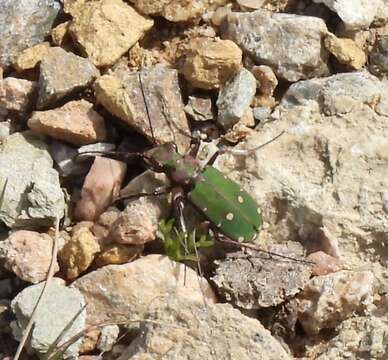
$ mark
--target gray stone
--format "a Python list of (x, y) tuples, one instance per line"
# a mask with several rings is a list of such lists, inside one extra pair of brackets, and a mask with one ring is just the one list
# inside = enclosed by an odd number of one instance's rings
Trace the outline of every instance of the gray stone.
[(241, 119), (250, 105), (254, 97), (256, 90), (256, 80), (252, 73), (243, 68), (229, 81), (225, 85), (220, 91), (217, 100), (218, 113), (217, 122), (226, 129), (229, 129)]
[(64, 197), (60, 187), (59, 179), (57, 171), (53, 169), (53, 162), (44, 143), (29, 132), (15, 133), (9, 136), (0, 146), (0, 179), (2, 186), (7, 181), (3, 205), (0, 211), (0, 219), (8, 226), (12, 228), (23, 227), (29, 228), (52, 225), (56, 217), (62, 218), (64, 211)]
[(43, 41), (50, 31), (56, 17), (60, 9), (60, 3), (55, 0), (0, 0), (0, 67), (5, 68), (14, 62), (17, 56), (25, 49)]
[(270, 66), (279, 77), (292, 82), (302, 79), (310, 78), (329, 74), (328, 63), (327, 65), (328, 54), (322, 43), (322, 39), (327, 32), (327, 28), (323, 20), (318, 18), (291, 14), (273, 13), (263, 10), (259, 10), (249, 13), (232, 13), (228, 14), (221, 28), (222, 37), (233, 41), (252, 57), (257, 64)]
[[(158, 65), (152, 67), (144, 68), (139, 72), (131, 72), (126, 68), (117, 70), (110, 75), (104, 75), (95, 82), (95, 89), (97, 102), (101, 103), (106, 109), (145, 136), (153, 143), (159, 144), (171, 141), (175, 142), (180, 152), (184, 153), (190, 143), (190, 132), (179, 87), (177, 70)], [(141, 75), (143, 90), (142, 92), (139, 75)]]
[(102, 351), (106, 352), (111, 350), (113, 346), (117, 341), (118, 335), (119, 337), (120, 328), (116, 325), (108, 325), (110, 326), (105, 326), (101, 329), (101, 333), (97, 344), (97, 348)]
[(264, 121), (269, 117), (271, 113), (271, 109), (266, 107), (257, 107), (253, 108), (253, 115), (255, 120), (260, 121)]
[(51, 47), (42, 60), (40, 65), (39, 92), (37, 106), (39, 110), (53, 104), (66, 96), (74, 93), (88, 86), (93, 80), (99, 76), (99, 71), (89, 60), (76, 55), (70, 52), (65, 51), (60, 47)]
[(373, 50), (370, 55), (369, 62), (369, 70), (377, 76), (388, 76), (388, 35), (379, 37), (376, 42)]
[(201, 121), (212, 120), (214, 115), (213, 114), (213, 110), (212, 101), (210, 97), (206, 96), (190, 96), (187, 104), (185, 107), (185, 112), (190, 116), (196, 121)]
[[(84, 309), (85, 301), (80, 291), (74, 288), (66, 287), (65, 282), (61, 279), (57, 278), (53, 278), (47, 289), (40, 306), (36, 312), (36, 316), (29, 343), (29, 347), (40, 355), (45, 353), (67, 326), (71, 325), (62, 336), (59, 345), (77, 334), (85, 328), (86, 310)], [(26, 326), (40, 294), (44, 283), (42, 283), (28, 287), (18, 294), (12, 301), (11, 306), (16, 318), (14, 325), (14, 336), (20, 340), (19, 336)], [(77, 356), (82, 338), (73, 344), (65, 351), (64, 357)]]
[(121, 355), (118, 360), (132, 359), (136, 360), (145, 359), (154, 360), (162, 358), (168, 360), (236, 359), (245, 360), (292, 360), (280, 343), (264, 328), (258, 320), (246, 316), (229, 304), (215, 304), (215, 305), (183, 301), (171, 296), (165, 300), (165, 305), (159, 309), (146, 313), (146, 320), (140, 327), (140, 334)]
[[(221, 295), (229, 302), (243, 309), (258, 309), (264, 307), (276, 306), (291, 298), (301, 291), (307, 283), (311, 274), (311, 266), (304, 263), (280, 258), (275, 256), (272, 257), (263, 253), (249, 251), (248, 253), (240, 252), (229, 254), (226, 259), (217, 262), (217, 267), (215, 275), (212, 279), (217, 288), (217, 292)], [(290, 243), (274, 245), (266, 249), (277, 254), (288, 256), (297, 259), (304, 259), (303, 247), (299, 243), (293, 242), (288, 242)]]
[(53, 141), (50, 143), (49, 150), (50, 154), (53, 159), (58, 167), (58, 171), (60, 172), (61, 176), (68, 176), (72, 174), (74, 175), (87, 174), (89, 167), (86, 163), (84, 166), (81, 162), (74, 161), (74, 158), (77, 154), (77, 150), (74, 148), (68, 145), (58, 141)]

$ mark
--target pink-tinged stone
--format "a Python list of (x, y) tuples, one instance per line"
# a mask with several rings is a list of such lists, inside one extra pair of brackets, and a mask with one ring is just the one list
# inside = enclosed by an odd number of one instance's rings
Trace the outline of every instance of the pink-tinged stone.
[(47, 135), (59, 140), (61, 140), (76, 145), (84, 145), (106, 140), (107, 135), (104, 118), (91, 108), (94, 105), (84, 100), (79, 101), (72, 101), (59, 108), (46, 111), (36, 111), (28, 121), (29, 128), (38, 133)]
[(24, 112), (28, 110), (32, 105), (37, 95), (37, 87), (36, 83), (27, 80), (10, 77), (0, 80), (0, 110), (17, 111)]
[(93, 221), (97, 219), (107, 208), (111, 204), (113, 199), (118, 195), (126, 172), (127, 167), (125, 163), (116, 160), (100, 157), (96, 157), (92, 166), (88, 174), (85, 179), (81, 193), (81, 197), (75, 206), (74, 215), (76, 219)]
[[(13, 272), (22, 280), (33, 283), (37, 283), (46, 279), (48, 269), (51, 261), (53, 244), (53, 240), (49, 235), (32, 231), (20, 230), (13, 233), (5, 240), (0, 243), (0, 262), (3, 263), (5, 268)], [(57, 262), (55, 259), (55, 271), (59, 271), (59, 267)]]
[(307, 260), (313, 262), (314, 264), (312, 271), (312, 274), (317, 276), (321, 275), (325, 275), (331, 273), (339, 271), (342, 269), (342, 263), (339, 259), (327, 254), (322, 251), (317, 251), (308, 255)]

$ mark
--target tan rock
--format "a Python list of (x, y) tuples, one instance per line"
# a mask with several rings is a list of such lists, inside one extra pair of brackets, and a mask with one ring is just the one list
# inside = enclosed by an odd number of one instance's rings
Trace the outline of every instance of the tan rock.
[[(109, 207), (105, 212), (100, 215), (98, 219), (93, 225), (91, 229), (93, 233), (96, 237), (100, 239), (100, 243), (104, 243), (109, 234), (112, 225), (117, 219), (120, 216), (121, 212), (120, 210), (114, 207)], [(106, 240), (109, 242), (109, 239)]]
[(125, 163), (111, 159), (99, 157), (96, 157), (92, 166), (88, 174), (85, 179), (81, 193), (81, 198), (77, 203), (74, 210), (74, 216), (79, 220), (88, 220), (93, 221), (97, 219), (111, 203), (114, 198), (118, 195), (126, 172), (127, 167)]
[(342, 262), (338, 259), (330, 255), (329, 255), (322, 251), (318, 251), (308, 255), (307, 260), (314, 263), (312, 273), (314, 275), (320, 276), (321, 275), (326, 275), (330, 273), (336, 272), (341, 270), (343, 266)]
[(365, 64), (367, 60), (367, 57), (364, 51), (356, 45), (355, 41), (351, 39), (342, 38), (337, 38), (334, 34), (328, 33), (325, 38), (324, 41), (325, 46), (330, 53), (335, 56), (338, 61), (342, 64), (346, 65), (356, 70), (361, 69)]
[(65, 244), (59, 253), (59, 257), (66, 273), (66, 277), (69, 279), (75, 279), (91, 265), (97, 253), (101, 251), (98, 241), (91, 231), (86, 227), (80, 227), (73, 232), (71, 239), (67, 242)]
[[(48, 269), (51, 261), (53, 244), (53, 240), (49, 235), (32, 231), (20, 230), (13, 233), (5, 240), (0, 243), (0, 262), (5, 265), (3, 266), (17, 275), (22, 280), (33, 283), (37, 283), (46, 279)], [(54, 266), (55, 272), (59, 270), (58, 264), (55, 259), (55, 264)]]
[(132, 0), (136, 8), (142, 13), (152, 15), (160, 15), (170, 21), (174, 22), (187, 21), (199, 17), (204, 13), (215, 9), (227, 3), (227, 0), (189, 0), (185, 1), (179, 0)]
[(107, 135), (104, 119), (96, 112), (92, 109), (93, 105), (85, 100), (72, 101), (59, 108), (45, 111), (35, 111), (28, 121), (29, 128), (38, 133), (45, 134), (50, 136), (56, 139), (65, 141), (77, 145), (83, 145), (105, 140)]
[(50, 45), (48, 42), (44, 42), (31, 47), (26, 49), (17, 56), (15, 63), (14, 61), (13, 67), (19, 72), (26, 70), (32, 69), (39, 64), (42, 59), (45, 55), (50, 47)]
[(71, 23), (71, 21), (67, 21), (58, 25), (54, 28), (51, 31), (51, 36), (53, 43), (57, 46), (61, 46), (66, 40), (67, 34), (68, 36), (69, 27)]
[(112, 264), (123, 264), (131, 262), (141, 254), (144, 248), (144, 245), (131, 245), (111, 244), (98, 255), (95, 261), (97, 266), (101, 267)]
[(265, 65), (261, 65), (259, 66), (253, 66), (251, 70), (250, 69), (251, 72), (255, 77), (258, 83), (258, 89), (263, 95), (272, 96), (276, 87), (277, 87), (278, 83), (278, 81), (274, 72), (271, 67)]
[(142, 319), (146, 310), (160, 306), (164, 303), (166, 296), (173, 295), (187, 301), (215, 303), (216, 299), (212, 289), (204, 278), (199, 277), (195, 271), (182, 264), (172, 261), (168, 257), (159, 255), (149, 255), (128, 264), (107, 266), (83, 276), (75, 281), (72, 286), (78, 288), (84, 296), (88, 305), (88, 314), (87, 323), (92, 324), (107, 320), (114, 321), (128, 319), (128, 313), (131, 319)]
[(179, 63), (179, 70), (194, 87), (205, 89), (217, 89), (233, 76), (241, 67), (242, 52), (238, 46), (232, 41), (207, 38), (198, 38), (193, 40), (185, 46), (184, 54)]
[(72, 37), (84, 55), (85, 55), (97, 66), (107, 66), (111, 65), (115, 62), (139, 40), (144, 34), (148, 30), (153, 26), (153, 20), (148, 19), (139, 14), (131, 7), (121, 0), (104, 0), (97, 2), (86, 2), (72, 13), (73, 19), (69, 27), (69, 32)]
[(27, 80), (14, 78), (12, 77), (8, 77), (0, 81), (0, 110), (17, 111), (24, 112), (31, 108), (36, 97), (37, 93), (37, 87), (36, 83)]
[(228, 141), (232, 143), (237, 143), (243, 140), (248, 136), (255, 131), (251, 128), (255, 126), (255, 120), (253, 114), (252, 108), (249, 107), (244, 114), (240, 120), (240, 121), (235, 124), (223, 137)]

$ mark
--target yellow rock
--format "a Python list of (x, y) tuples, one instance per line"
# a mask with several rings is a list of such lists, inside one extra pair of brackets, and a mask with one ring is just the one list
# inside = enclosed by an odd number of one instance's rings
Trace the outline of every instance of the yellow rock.
[(84, 55), (85, 55), (97, 66), (107, 66), (111, 65), (115, 62), (137, 42), (153, 25), (153, 20), (147, 18), (141, 15), (135, 10), (121, 0), (103, 0), (98, 2), (87, 2), (79, 5), (71, 11), (73, 18), (69, 27), (69, 32), (73, 39)]
[(67, 34), (69, 29), (70, 21), (66, 21), (66, 22), (60, 24), (51, 30), (51, 35), (53, 43), (57, 46), (61, 46), (63, 43)]
[(111, 264), (122, 264), (127, 263), (133, 260), (139, 256), (142, 252), (145, 246), (141, 245), (132, 245), (112, 244), (101, 252), (96, 259), (96, 263), (98, 267), (100, 267)]
[(208, 38), (198, 38), (191, 41), (189, 44), (185, 45), (184, 54), (179, 63), (179, 70), (194, 87), (205, 89), (218, 89), (232, 76), (241, 68), (242, 52), (240, 48), (233, 42), (229, 40), (224, 40)]
[(357, 46), (354, 40), (345, 38), (337, 38), (334, 34), (328, 33), (325, 38), (324, 42), (325, 46), (330, 53), (335, 56), (338, 61), (342, 64), (347, 65), (354, 69), (358, 70), (362, 68), (365, 64), (367, 59), (365, 52)]
[(25, 70), (33, 69), (39, 63), (49, 50), (50, 46), (48, 42), (41, 43), (26, 49), (18, 56), (13, 66), (19, 73)]

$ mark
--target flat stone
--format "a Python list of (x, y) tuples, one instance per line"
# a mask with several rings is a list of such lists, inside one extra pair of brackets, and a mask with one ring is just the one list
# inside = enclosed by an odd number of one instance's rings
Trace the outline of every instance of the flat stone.
[[(190, 143), (190, 131), (185, 113), (179, 86), (177, 71), (160, 65), (142, 69), (141, 72), (135, 72), (129, 73), (128, 69), (119, 70), (110, 75), (104, 75), (95, 82), (95, 89), (97, 102), (101, 103), (108, 111), (122, 120), (137, 131), (144, 135), (154, 144), (160, 144), (173, 141), (177, 144), (178, 149), (182, 154), (186, 151)], [(138, 77), (141, 76), (141, 85)]]
[(282, 346), (258, 320), (246, 316), (229, 304), (208, 304), (194, 303), (177, 298), (173, 295), (166, 299), (164, 306), (147, 312), (146, 317), (150, 321), (141, 323), (139, 335), (121, 355), (118, 360), (131, 359), (137, 360), (144, 359), (157, 359), (162, 357), (167, 360), (184, 359), (198, 360), (215, 358), (220, 359), (237, 359), (246, 360), (250, 359), (289, 360), (293, 359)]
[(38, 44), (24, 50), (20, 53), (13, 64), (13, 67), (19, 72), (32, 69), (36, 67), (47, 53), (50, 47), (50, 43), (46, 42)]
[(185, 108), (185, 113), (192, 117), (196, 121), (201, 121), (212, 120), (214, 116), (213, 111), (212, 98), (205, 96), (189, 96), (188, 102)]
[(179, 62), (179, 72), (183, 74), (186, 79), (192, 86), (203, 89), (217, 89), (224, 85), (241, 67), (242, 52), (238, 46), (232, 41), (207, 38), (198, 38), (190, 41), (183, 52), (183, 56)]
[(27, 80), (10, 77), (0, 80), (0, 111), (13, 111), (23, 113), (31, 109), (36, 99), (37, 93), (37, 86), (36, 82), (32, 82)]
[(230, 128), (240, 120), (249, 107), (256, 92), (256, 80), (252, 73), (245, 69), (241, 69), (232, 79), (228, 81), (224, 87), (220, 90), (217, 101), (218, 115), (217, 122), (226, 129)]
[(52, 110), (42, 111), (35, 111), (27, 122), (30, 129), (37, 133), (47, 135), (58, 140), (62, 140), (75, 145), (83, 145), (105, 140), (107, 136), (104, 118), (92, 109), (94, 105), (85, 100), (73, 101), (67, 103), (63, 106)]
[(0, 6), (1, 10), (0, 15), (0, 67), (6, 68), (14, 62), (19, 54), (25, 49), (41, 42), (47, 37), (61, 7), (59, 2), (55, 0), (22, 0), (18, 1), (10, 0), (0, 0)]
[(44, 56), (41, 62), (40, 68), (39, 87), (39, 95), (37, 104), (38, 110), (55, 103), (66, 96), (70, 95), (85, 88), (92, 83), (93, 80), (99, 76), (99, 71), (89, 60), (66, 51), (59, 47), (51, 47)]
[[(4, 267), (15, 274), (21, 279), (35, 284), (46, 279), (52, 256), (53, 240), (49, 235), (32, 231), (21, 230), (14, 232), (6, 239), (0, 242), (0, 260)], [(60, 269), (55, 258), (54, 271), (56, 272)]]
[[(85, 301), (80, 291), (74, 288), (67, 287), (62, 279), (58, 278), (53, 278), (50, 283), (42, 300), (41, 304), (36, 313), (35, 321), (31, 333), (31, 337), (28, 343), (28, 347), (43, 356), (65, 328), (67, 331), (63, 333), (58, 345), (62, 344), (81, 331), (85, 329), (86, 310), (82, 308), (85, 306)], [(11, 305), (16, 318), (14, 329), (14, 335), (20, 340), (21, 331), (25, 328), (28, 322), (43, 287), (43, 283), (30, 286), (21, 291), (12, 301)], [(81, 340), (78, 340), (67, 348), (63, 357), (77, 357)]]
[[(128, 264), (118, 265), (109, 265), (81, 277), (74, 282), (71, 286), (79, 289), (84, 296), (88, 304), (87, 313), (87, 323), (91, 324), (107, 320), (111, 321), (124, 320), (144, 319), (144, 312), (152, 308), (162, 306), (166, 296), (173, 295), (189, 302), (215, 303), (215, 296), (206, 280), (198, 276), (196, 272), (189, 268), (184, 269), (185, 265), (171, 261), (168, 257), (160, 255), (148, 255)], [(96, 292), (100, 295), (95, 296)]]
[(321, 43), (328, 30), (323, 20), (318, 18), (291, 14), (273, 13), (263, 10), (258, 10), (250, 13), (229, 13), (221, 27), (222, 38), (234, 41), (245, 52), (250, 55), (256, 64), (270, 66), (279, 77), (292, 82), (302, 79), (317, 77), (329, 74), (327, 61), (328, 53)]
[(27, 131), (23, 133), (15, 133), (9, 136), (0, 146), (0, 179), (2, 186), (8, 181), (5, 191), (4, 200), (0, 213), (0, 219), (8, 226), (12, 228), (22, 227), (26, 228), (52, 225), (56, 217), (62, 218), (64, 211), (64, 197), (60, 185), (57, 171), (53, 167), (53, 162), (46, 147), (47, 145)]
[(85, 2), (72, 12), (73, 19), (69, 27), (69, 33), (83, 54), (89, 58), (96, 66), (110, 66), (115, 62), (137, 42), (153, 25), (153, 20), (144, 17), (131, 7), (121, 0), (103, 0), (96, 2)]

